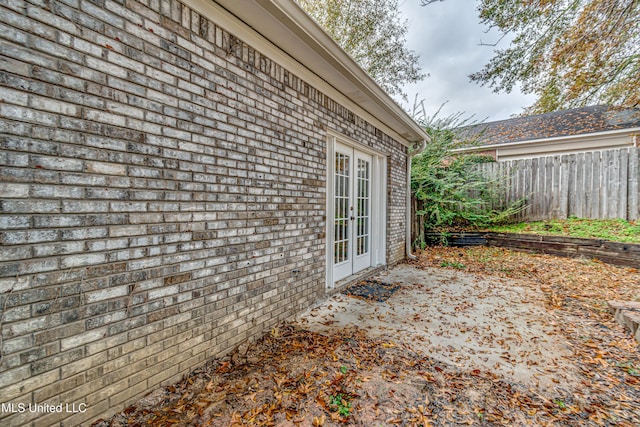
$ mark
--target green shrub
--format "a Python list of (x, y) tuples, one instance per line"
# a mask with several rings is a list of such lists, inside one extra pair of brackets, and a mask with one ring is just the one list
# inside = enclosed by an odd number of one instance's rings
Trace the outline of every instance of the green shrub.
[(455, 132), (449, 127), (450, 121), (442, 121), (432, 125), (428, 125), (424, 128), (431, 138), (430, 142), (422, 153), (413, 158), (411, 186), (420, 230), (414, 244), (424, 246), (424, 230), (440, 230), (446, 228), (479, 228), (508, 222), (514, 215), (523, 209), (524, 205), (522, 201), (509, 205), (502, 202), (504, 191), (504, 182), (485, 178), (474, 165), (495, 160), (489, 156), (482, 156), (475, 154), (456, 154), (455, 150), (460, 145), (455, 139)]

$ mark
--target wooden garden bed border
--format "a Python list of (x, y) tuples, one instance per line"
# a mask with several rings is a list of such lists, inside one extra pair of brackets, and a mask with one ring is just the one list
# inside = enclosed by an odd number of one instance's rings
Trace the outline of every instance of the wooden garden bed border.
[[(622, 243), (598, 239), (577, 238), (561, 236), (539, 235), (489, 232), (479, 233), (462, 233), (448, 233), (446, 239), (451, 246), (477, 246), (481, 245), (502, 247), (527, 252), (549, 254), (573, 258), (596, 259), (610, 264), (631, 267), (640, 268), (640, 244)], [(434, 243), (438, 243), (440, 234), (428, 233)], [(457, 245), (457, 241), (462, 242)]]

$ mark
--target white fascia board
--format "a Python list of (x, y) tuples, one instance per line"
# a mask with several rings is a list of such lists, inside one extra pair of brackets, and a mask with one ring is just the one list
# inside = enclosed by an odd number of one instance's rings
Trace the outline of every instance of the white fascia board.
[(492, 150), (515, 147), (521, 147), (529, 145), (550, 145), (558, 143), (562, 143), (593, 139), (602, 139), (627, 134), (632, 135), (640, 132), (640, 127), (633, 127), (635, 128), (630, 128), (576, 135), (529, 140), (498, 144), (492, 144), (454, 149), (453, 152), (470, 152)]
[[(278, 18), (288, 18), (288, 22), (294, 32), (309, 46), (314, 48), (318, 56), (308, 55), (299, 59), (302, 63), (309, 63), (319, 66), (319, 71), (327, 73), (325, 80), (336, 77), (335, 72), (340, 70), (340, 75), (347, 79), (344, 89), (351, 92), (343, 92), (355, 101), (361, 103), (374, 103), (373, 107), (381, 107), (400, 121), (402, 126), (411, 129), (417, 134), (411, 142), (420, 142), (429, 138), (422, 128), (348, 55), (345, 51), (294, 2), (290, 0), (261, 0), (260, 2), (268, 6), (275, 6), (283, 15)], [(328, 70), (319, 63), (320, 58), (328, 62), (332, 68)], [(293, 50), (299, 54), (306, 54), (309, 50)]]
[(405, 145), (430, 139), (423, 129), (385, 92), (296, 4), (291, 0), (182, 0), (186, 5), (272, 59), (358, 115)]

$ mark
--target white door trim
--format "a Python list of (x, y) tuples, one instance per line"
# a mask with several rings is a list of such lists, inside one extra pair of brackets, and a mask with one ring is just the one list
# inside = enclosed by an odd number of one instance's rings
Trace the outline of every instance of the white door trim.
[[(326, 288), (334, 288), (336, 282), (340, 279), (339, 275), (344, 275), (344, 271), (337, 274), (334, 268), (334, 254), (335, 232), (334, 226), (335, 210), (334, 202), (335, 190), (335, 162), (336, 151), (345, 151), (339, 147), (347, 146), (355, 152), (361, 152), (371, 157), (371, 172), (370, 205), (371, 209), (370, 228), (370, 256), (365, 265), (361, 262), (357, 265), (356, 272), (369, 267), (381, 266), (386, 264), (386, 219), (387, 215), (386, 208), (387, 197), (386, 192), (387, 184), (387, 157), (382, 153), (344, 136), (329, 131), (327, 149), (326, 228)], [(356, 158), (355, 154), (352, 159)]]
[(371, 266), (371, 255), (373, 248), (371, 240), (371, 226), (372, 206), (371, 201), (372, 189), (371, 185), (374, 177), (373, 168), (373, 156), (355, 149), (353, 151), (353, 174), (352, 209), (351, 213), (352, 223), (352, 258), (353, 272), (355, 273)]

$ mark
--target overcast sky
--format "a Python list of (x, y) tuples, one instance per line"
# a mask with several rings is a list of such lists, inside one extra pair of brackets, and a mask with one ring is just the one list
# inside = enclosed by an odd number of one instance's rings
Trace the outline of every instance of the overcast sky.
[(412, 107), (415, 94), (424, 101), (429, 115), (435, 113), (442, 103), (447, 102), (439, 117), (443, 117), (463, 111), (465, 118), (475, 113), (474, 120), (492, 121), (506, 119), (514, 115), (522, 113), (522, 109), (532, 104), (535, 98), (530, 95), (524, 95), (514, 90), (509, 94), (502, 93), (496, 94), (491, 89), (469, 81), (468, 75), (481, 69), (493, 55), (493, 47), (479, 46), (479, 42), (492, 43), (498, 40), (498, 33), (485, 33), (486, 27), (480, 24), (476, 9), (478, 2), (473, 0), (447, 0), (426, 6), (420, 6), (420, 0), (400, 0), (400, 9), (409, 24), (408, 47), (419, 54), (423, 72), (431, 75), (418, 84), (408, 85), (404, 88), (409, 97), (409, 104), (402, 102), (405, 107)]

